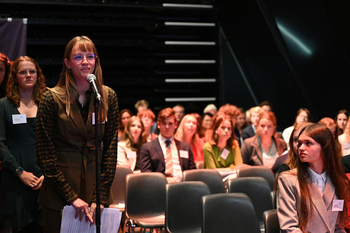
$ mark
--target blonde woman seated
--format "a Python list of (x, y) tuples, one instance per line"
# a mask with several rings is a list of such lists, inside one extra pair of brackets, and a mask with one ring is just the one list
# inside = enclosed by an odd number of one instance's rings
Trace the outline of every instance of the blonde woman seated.
[(129, 166), (132, 171), (139, 170), (138, 163), (137, 165), (141, 146), (147, 142), (147, 138), (142, 121), (138, 116), (132, 116), (129, 120), (125, 128), (125, 131), (123, 135), (122, 141), (118, 142), (118, 154), (117, 165)]
[(199, 123), (198, 122), (195, 114), (186, 114), (181, 121), (180, 125), (178, 127), (175, 135), (175, 139), (185, 142), (189, 143), (191, 145), (194, 161), (196, 163), (204, 160), (203, 157), (203, 151), (202, 149), (204, 144), (204, 140), (198, 137), (197, 128), (199, 127)]
[(235, 138), (234, 127), (231, 117), (227, 115), (220, 115), (213, 124), (212, 129), (212, 137), (209, 141), (205, 143), (203, 147), (204, 163), (204, 168), (208, 168), (224, 170), (232, 170), (234, 169), (243, 162), (238, 142)]
[(246, 139), (243, 143), (241, 151), (243, 160), (245, 164), (256, 166), (266, 166), (270, 168), (274, 165), (276, 158), (282, 154), (287, 148), (287, 146), (284, 140), (278, 137), (276, 131), (275, 131), (277, 123), (275, 115), (273, 112), (264, 112), (261, 116), (258, 123), (257, 132), (255, 136), (251, 138)]

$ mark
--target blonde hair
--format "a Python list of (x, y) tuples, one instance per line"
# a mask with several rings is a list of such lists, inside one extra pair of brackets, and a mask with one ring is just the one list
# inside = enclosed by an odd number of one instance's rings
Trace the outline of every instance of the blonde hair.
[(252, 114), (253, 113), (259, 113), (260, 115), (263, 114), (264, 110), (259, 106), (256, 106), (249, 109), (249, 111), (250, 117)]
[[(200, 126), (195, 114), (188, 114), (184, 116), (180, 123), (174, 136), (177, 140), (181, 141), (185, 141), (184, 125), (188, 118), (193, 117), (196, 121), (197, 130)], [(198, 154), (200, 154), (200, 150), (202, 150), (202, 148), (199, 148), (197, 144), (197, 141), (200, 139), (198, 134), (196, 130), (191, 139), (191, 145), (193, 145)]]
[[(147, 142), (147, 137), (143, 123), (139, 116), (131, 116), (125, 128), (125, 131), (123, 135), (123, 141), (125, 141), (125, 145), (130, 148), (134, 151), (137, 151), (139, 155), (139, 151), (142, 145), (146, 142)], [(135, 120), (137, 120), (140, 122), (141, 126), (141, 133), (138, 142), (134, 143), (133, 140), (133, 138), (130, 132), (130, 128), (132, 124)], [(132, 145), (136, 144), (136, 148)]]
[[(101, 121), (105, 121), (107, 117), (107, 103), (105, 102), (103, 88), (102, 90), (103, 80), (102, 73), (102, 69), (100, 65), (100, 60), (97, 53), (97, 49), (91, 39), (85, 36), (77, 36), (70, 41), (67, 45), (65, 50), (64, 57), (65, 59), (70, 60), (71, 52), (74, 46), (78, 45), (80, 50), (86, 52), (84, 51), (89, 51), (93, 52), (96, 57), (95, 64), (95, 68), (93, 73), (96, 77), (96, 85), (100, 91), (101, 97), (101, 104), (102, 116), (99, 117)], [(71, 73), (71, 70), (67, 67), (65, 63), (63, 63), (62, 74), (61, 72), (61, 77), (56, 87), (61, 87), (62, 93), (56, 89), (51, 89), (57, 96), (62, 102), (66, 104), (66, 112), (69, 117), (71, 105), (74, 101), (78, 99), (77, 86), (76, 82), (74, 78)], [(61, 97), (65, 97), (65, 101), (63, 98)]]

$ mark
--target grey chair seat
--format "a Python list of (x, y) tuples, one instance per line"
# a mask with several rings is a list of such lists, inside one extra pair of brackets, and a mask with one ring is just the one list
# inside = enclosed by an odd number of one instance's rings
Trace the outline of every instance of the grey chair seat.
[(163, 215), (158, 215), (156, 216), (147, 216), (149, 217), (136, 216), (132, 217), (134, 218), (134, 222), (138, 225), (143, 227), (144, 228), (163, 228), (164, 226), (165, 220), (165, 216)]

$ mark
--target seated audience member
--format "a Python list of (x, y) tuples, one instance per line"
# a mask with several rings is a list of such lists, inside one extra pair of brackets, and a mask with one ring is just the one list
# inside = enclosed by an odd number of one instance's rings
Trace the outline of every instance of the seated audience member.
[[(137, 113), (140, 111), (149, 109), (149, 105), (148, 101), (144, 100), (140, 100), (136, 102), (135, 107), (137, 111)], [(156, 132), (157, 126), (156, 122), (155, 121), (153, 125), (151, 128), (150, 133), (155, 133), (159, 134)]]
[(196, 163), (200, 161), (203, 161), (203, 150), (204, 140), (200, 138), (199, 137), (197, 133), (197, 127), (199, 127), (199, 125), (196, 118), (194, 114), (188, 114), (183, 117), (183, 118), (176, 132), (174, 138), (180, 141), (186, 142), (191, 145), (194, 161)]
[(120, 141), (123, 137), (124, 131), (127, 124), (129, 120), (133, 115), (131, 111), (127, 109), (124, 109), (120, 111), (119, 115), (119, 119), (118, 134), (118, 141)]
[(273, 165), (277, 157), (281, 155), (287, 148), (287, 146), (284, 140), (278, 137), (276, 131), (275, 131), (277, 123), (275, 115), (273, 112), (264, 112), (261, 116), (259, 120), (257, 130), (257, 134), (251, 138), (246, 139), (243, 143), (241, 151), (243, 160), (245, 164), (256, 166), (262, 165), (271, 168)]
[(179, 125), (181, 121), (185, 114), (185, 108), (181, 105), (175, 105), (173, 108), (173, 109), (175, 113), (175, 119), (178, 125)]
[(218, 169), (219, 168), (235, 169), (239, 165), (243, 163), (242, 159), (239, 146), (234, 133), (234, 128), (232, 120), (230, 116), (224, 114), (220, 114), (217, 118), (213, 124), (212, 131), (212, 136), (210, 141), (206, 142), (203, 147), (204, 163), (204, 168)]
[(144, 144), (141, 148), (139, 164), (141, 172), (160, 172), (166, 175), (168, 182), (178, 182), (182, 180), (182, 173), (184, 170), (195, 169), (196, 167), (193, 158), (191, 147), (188, 143), (182, 142), (174, 138), (174, 132), (177, 126), (176, 124), (174, 111), (170, 108), (167, 108), (160, 111), (158, 115), (158, 120), (157, 124), (160, 132), (159, 137), (149, 142)]
[(139, 159), (140, 149), (143, 144), (147, 142), (147, 137), (143, 123), (139, 116), (132, 116), (129, 120), (126, 127), (125, 126), (125, 131), (122, 140), (118, 144), (118, 148), (117, 165), (121, 165), (128, 166), (132, 171), (139, 170), (138, 163), (137, 163)]
[(278, 174), (284, 171), (290, 170), (296, 168), (296, 159), (297, 161), (299, 155), (298, 152), (298, 137), (303, 128), (313, 123), (307, 122), (303, 122), (301, 123), (296, 125), (293, 130), (289, 141), (289, 148), (288, 158), (286, 162), (287, 163), (282, 164), (279, 169), (277, 173)]
[(283, 138), (287, 144), (289, 141), (289, 140), (291, 133), (296, 125), (301, 123), (304, 122), (310, 122), (312, 121), (310, 112), (308, 109), (304, 108), (300, 108), (297, 113), (296, 116), (295, 121), (293, 125), (285, 129), (282, 134)]
[(192, 113), (192, 115), (196, 118), (197, 122), (197, 134), (199, 135), (202, 122), (202, 116), (200, 114), (196, 113)]
[(349, 116), (350, 115), (348, 111), (343, 109), (344, 110), (340, 110), (337, 114), (334, 121), (335, 121), (338, 127), (339, 131), (338, 135), (342, 135), (344, 132), (348, 122)]
[(235, 125), (236, 130), (236, 134), (238, 135), (240, 145), (244, 144), (243, 143), (242, 135), (242, 131), (246, 126), (246, 117), (245, 112), (243, 108), (237, 108), (240, 110), (240, 114), (237, 116), (236, 127)]
[(142, 120), (145, 130), (145, 132), (147, 136), (147, 142), (149, 142), (154, 139), (158, 137), (158, 135), (153, 133), (151, 133), (151, 129), (154, 124), (155, 116), (155, 114), (149, 109), (145, 110), (142, 110), (137, 113), (137, 116)]
[[(217, 115), (222, 113), (229, 116), (231, 119), (233, 126), (234, 127), (235, 127), (236, 121), (237, 116), (240, 114), (240, 110), (234, 105), (228, 104), (224, 104), (226, 105), (221, 106), (219, 110), (218, 111)], [(211, 128), (206, 131), (205, 141), (207, 142), (210, 141), (211, 137), (213, 134), (213, 129)], [(234, 128), (233, 129), (235, 137), (235, 138), (238, 142), (239, 135), (238, 130)], [(213, 123), (214, 125), (214, 122)]]
[(249, 110), (250, 115), (250, 119), (251, 125), (243, 129), (241, 134), (243, 141), (248, 138), (253, 137), (256, 133), (256, 129), (257, 129), (260, 116), (262, 114), (263, 110), (258, 106), (254, 107)]
[(264, 112), (274, 111), (272, 109), (272, 105), (271, 103), (267, 101), (264, 101), (259, 104), (259, 105), (262, 109)]
[(246, 127), (250, 126), (252, 123), (251, 122), (250, 115), (250, 111), (249, 110), (251, 109), (245, 111), (245, 115)]
[(336, 140), (337, 142), (338, 140), (338, 135), (339, 137), (338, 132), (339, 132), (337, 126), (335, 122), (332, 118), (326, 117), (322, 118), (318, 123), (318, 124), (322, 124), (328, 127), (332, 133)]
[(199, 132), (199, 137), (204, 139), (205, 138), (206, 130), (209, 129), (210, 129), (212, 122), (213, 115), (211, 113), (207, 112), (205, 113), (204, 113), (202, 117), (202, 121), (201, 126)]
[(134, 108), (138, 111), (137, 112), (148, 109), (149, 108), (149, 104), (148, 101), (144, 100), (140, 100), (136, 102), (134, 106), (136, 107)]
[(277, 211), (280, 228), (282, 232), (345, 232), (344, 228), (349, 221), (347, 210), (347, 204), (349, 200), (350, 186), (349, 180), (341, 168), (338, 159), (340, 151), (338, 150), (331, 132), (326, 126), (318, 124), (311, 124), (302, 130), (298, 138), (298, 143), (299, 155), (296, 161), (296, 168), (292, 170), (281, 173), (278, 177), (276, 182), (277, 186)]
[[(339, 131), (337, 126), (333, 119), (328, 117), (324, 117), (317, 123), (320, 124), (325, 125), (332, 133), (335, 139), (336, 145), (339, 149), (341, 152), (341, 146), (338, 140), (339, 135), (338, 134)], [(339, 157), (339, 161), (341, 158), (342, 157)], [(342, 153), (339, 154), (342, 156)]]
[(204, 108), (203, 113), (210, 113), (214, 116), (217, 112), (217, 109), (215, 105), (213, 104), (209, 104)]
[(345, 173), (350, 173), (350, 155), (344, 155), (346, 156), (342, 156), (340, 162), (342, 168)]
[[(341, 146), (342, 150), (342, 156), (345, 156), (350, 154), (350, 124), (348, 123), (345, 129), (343, 134), (339, 136), (338, 135), (338, 140)], [(350, 121), (350, 118), (349, 119)]]
[(11, 63), (9, 59), (5, 54), (1, 53), (0, 54), (0, 98), (5, 97), (6, 95), (6, 88), (7, 82), (10, 72)]

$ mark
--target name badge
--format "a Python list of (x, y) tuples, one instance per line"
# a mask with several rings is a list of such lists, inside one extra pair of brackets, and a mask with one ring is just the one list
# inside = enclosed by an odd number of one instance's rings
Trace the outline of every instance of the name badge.
[(137, 157), (136, 151), (129, 151), (131, 152), (127, 152), (127, 157), (128, 159), (132, 159)]
[(12, 120), (13, 124), (23, 124), (27, 123), (26, 114), (13, 114), (12, 116)]
[[(95, 114), (93, 111), (92, 116), (92, 125), (95, 125)], [(105, 124), (105, 121), (103, 121), (102, 124)]]
[(189, 154), (188, 151), (180, 150), (180, 158), (183, 158), (188, 159), (189, 158)]
[(224, 159), (225, 160), (226, 160), (230, 152), (229, 153), (229, 149), (228, 151), (225, 147), (222, 152), (220, 157)]
[(333, 200), (332, 209), (332, 211), (343, 211), (344, 201), (345, 200)]

